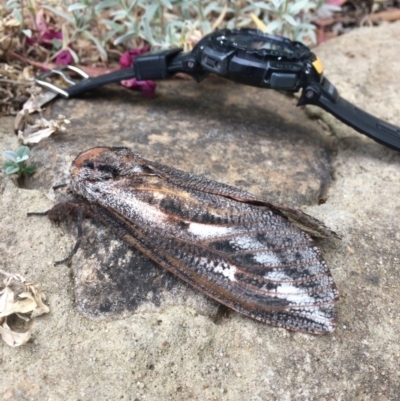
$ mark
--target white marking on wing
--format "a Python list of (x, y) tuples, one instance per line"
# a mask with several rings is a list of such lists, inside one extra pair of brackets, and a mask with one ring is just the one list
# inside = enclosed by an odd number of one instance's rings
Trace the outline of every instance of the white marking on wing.
[(135, 197), (131, 197), (125, 196), (126, 204), (131, 211), (126, 211), (128, 215), (133, 212), (142, 219), (150, 224), (155, 224), (160, 225), (161, 222), (165, 221), (167, 217), (166, 214), (161, 211), (155, 206), (150, 205), (146, 202), (140, 201)]
[(302, 305), (313, 304), (315, 303), (315, 299), (311, 296), (305, 293), (304, 294), (304, 290), (297, 287), (292, 284), (288, 283), (282, 283), (277, 287), (276, 292), (278, 298), (285, 299), (290, 302), (292, 302), (298, 305)]
[(210, 238), (233, 234), (235, 230), (232, 228), (221, 226), (212, 225), (193, 222), (189, 224), (188, 232), (194, 235), (200, 239)]
[(84, 196), (88, 199), (105, 206), (114, 208), (124, 215), (132, 219), (139, 219), (149, 225), (167, 228), (165, 223), (168, 216), (156, 207), (149, 204), (138, 199), (135, 195), (115, 186), (114, 187), (105, 185), (101, 182), (85, 186), (85, 192)]
[(229, 279), (231, 281), (237, 281), (235, 277), (235, 272), (236, 274), (237, 268), (233, 265), (229, 264), (225, 262), (219, 262), (217, 266), (215, 266), (214, 262), (209, 263), (207, 259), (205, 258), (201, 258), (200, 261), (203, 264), (207, 266), (207, 269), (213, 271), (214, 273), (218, 273)]
[(236, 237), (229, 241), (231, 246), (235, 248), (237, 250), (253, 250), (265, 248), (265, 245), (261, 244), (260, 242), (256, 240), (252, 237), (248, 235), (244, 235), (242, 236)]
[(282, 271), (272, 270), (273, 271), (268, 271), (264, 276), (264, 278), (273, 281), (293, 281), (293, 279)]
[(235, 274), (237, 270), (236, 266), (224, 264), (220, 263), (222, 264), (218, 264), (218, 266), (214, 268), (214, 272), (219, 273), (226, 277), (231, 281), (236, 281)]
[(281, 263), (278, 257), (272, 252), (261, 252), (263, 253), (258, 253), (253, 256), (256, 261), (261, 264), (264, 264), (268, 266), (275, 266), (281, 264)]

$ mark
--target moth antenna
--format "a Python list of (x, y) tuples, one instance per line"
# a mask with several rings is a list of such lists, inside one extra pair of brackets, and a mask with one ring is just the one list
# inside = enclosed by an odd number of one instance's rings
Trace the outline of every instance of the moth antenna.
[(65, 264), (69, 263), (78, 250), (80, 246), (83, 233), (82, 227), (83, 217), (83, 209), (79, 207), (78, 211), (77, 224), (77, 229), (78, 233), (77, 234), (77, 238), (75, 244), (73, 248), (67, 257), (61, 260), (57, 261), (54, 262), (54, 266), (60, 265), (61, 264)]
[(51, 210), (50, 208), (49, 210), (48, 210), (44, 212), (28, 212), (27, 215), (28, 217), (33, 216), (47, 216)]
[[(44, 212), (28, 212), (27, 215), (28, 217), (33, 216), (47, 216), (52, 209), (50, 209)], [(67, 187), (68, 184), (64, 184), (66, 183), (62, 184), (59, 184), (52, 187), (53, 190), (56, 190), (63, 187)]]
[(68, 184), (64, 183), (65, 184), (59, 184), (52, 187), (52, 188), (54, 191), (60, 188), (67, 187)]

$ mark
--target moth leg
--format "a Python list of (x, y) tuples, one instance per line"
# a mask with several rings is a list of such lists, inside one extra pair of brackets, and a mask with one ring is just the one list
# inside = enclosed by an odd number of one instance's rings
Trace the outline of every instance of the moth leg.
[(52, 188), (54, 191), (60, 188), (68, 187), (66, 186), (69, 184), (59, 184), (52, 187)]
[[(53, 213), (54, 215), (54, 209), (58, 209), (56, 207), (57, 205), (54, 206), (54, 207), (44, 212), (28, 212), (27, 215), (28, 217), (33, 216), (45, 216), (49, 215), (49, 213), (53, 211), (52, 215)], [(52, 187), (53, 190), (58, 190), (56, 189), (62, 188), (67, 186), (67, 184), (59, 184)], [(54, 221), (57, 219), (55, 218), (49, 217), (49, 219)], [(65, 202), (68, 203), (70, 202)]]
[(76, 253), (80, 247), (81, 241), (83, 234), (82, 225), (84, 214), (84, 207), (77, 203), (67, 201), (62, 203), (56, 204), (53, 208), (48, 210), (44, 212), (31, 212), (26, 214), (29, 216), (48, 216), (49, 220), (57, 223), (67, 218), (72, 215), (77, 215), (77, 237), (76, 242), (73, 248), (66, 258), (54, 262), (54, 265), (64, 264), (69, 262)]
[(74, 246), (68, 256), (61, 260), (57, 261), (54, 262), (54, 266), (62, 264), (66, 264), (69, 263), (78, 250), (80, 246), (83, 233), (82, 227), (83, 217), (83, 209), (79, 207), (78, 211), (77, 220), (77, 238)]
[(50, 208), (49, 210), (48, 210), (44, 212), (28, 212), (27, 215), (28, 217), (35, 216), (47, 216), (51, 210)]

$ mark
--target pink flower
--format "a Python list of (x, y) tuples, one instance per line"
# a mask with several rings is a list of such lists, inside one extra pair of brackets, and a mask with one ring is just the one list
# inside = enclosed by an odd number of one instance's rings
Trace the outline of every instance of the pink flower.
[(139, 55), (150, 51), (150, 47), (146, 45), (146, 47), (135, 49), (130, 50), (123, 53), (121, 57), (119, 62), (121, 68), (125, 68), (132, 67), (134, 58)]
[(73, 58), (69, 50), (66, 49), (66, 50), (61, 51), (58, 55), (55, 60), (55, 64), (58, 65), (69, 65), (73, 63)]
[(53, 39), (63, 40), (62, 39), (62, 33), (58, 31), (56, 31), (52, 29), (47, 29), (43, 31), (42, 32), (39, 37), (41, 42), (41, 44), (47, 44), (52, 45), (53, 43)]
[[(154, 81), (148, 80), (143, 81), (139, 81), (135, 78), (131, 78), (133, 79), (125, 80), (121, 81), (121, 84), (126, 87), (136, 90), (140, 90), (145, 97), (151, 98), (155, 95), (156, 84)], [(135, 57), (141, 54), (146, 53), (150, 50), (150, 46), (142, 48), (130, 50), (124, 53), (121, 57), (119, 62), (121, 68), (126, 68), (133, 67), (133, 61)]]
[[(32, 45), (32, 44), (36, 43), (51, 50), (57, 50), (54, 47), (54, 41), (62, 41), (63, 37), (61, 31), (59, 31), (49, 27), (46, 22), (44, 17), (43, 10), (40, 10), (36, 17), (36, 22), (38, 30), (37, 38), (27, 38), (27, 42)], [(73, 63), (73, 58), (70, 51), (67, 49), (63, 49), (58, 55), (55, 60), (56, 65), (68, 65)]]
[(345, 3), (345, 0), (328, 0), (327, 3), (327, 4), (340, 7), (341, 6)]
[(140, 90), (144, 96), (148, 98), (152, 98), (154, 96), (156, 87), (156, 83), (153, 81), (149, 80), (139, 81), (135, 79), (137, 78), (133, 78), (133, 79), (121, 81), (121, 84), (126, 87), (129, 88), (136, 90)]
[(62, 33), (59, 31), (54, 30), (56, 29), (49, 28), (44, 18), (43, 14), (43, 10), (40, 10), (37, 14), (36, 19), (36, 23), (38, 30), (38, 41), (34, 38), (28, 38), (28, 43), (33, 44), (37, 42), (42, 45), (49, 47), (53, 46), (53, 39), (62, 40)]

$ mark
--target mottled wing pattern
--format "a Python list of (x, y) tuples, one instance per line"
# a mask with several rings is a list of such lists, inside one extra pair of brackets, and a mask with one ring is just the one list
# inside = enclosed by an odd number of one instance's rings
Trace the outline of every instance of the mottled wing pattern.
[[(276, 213), (285, 217), (303, 230), (318, 238), (340, 238), (337, 234), (318, 220), (311, 216), (306, 214), (300, 210), (294, 209), (279, 205), (275, 205), (250, 193), (228, 185), (203, 178), (190, 173), (184, 172), (162, 164), (144, 159), (141, 160), (156, 171), (158, 175), (168, 181), (182, 188), (187, 188), (193, 190), (197, 190), (204, 193), (209, 193), (249, 203), (267, 206)], [(180, 174), (176, 174), (177, 170)]]
[(145, 160), (125, 149), (98, 148), (82, 153), (74, 163), (72, 175), (72, 190), (88, 202), (87, 206), (93, 216), (111, 228), (123, 239), (147, 255), (156, 262), (202, 292), (233, 309), (260, 321), (287, 329), (319, 334), (331, 332), (335, 326), (334, 304), (338, 297), (338, 292), (328, 268), (319, 250), (309, 235), (292, 224), (276, 207), (247, 193), (228, 186), (204, 179)]

